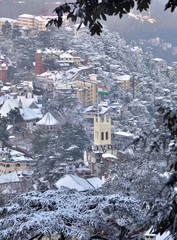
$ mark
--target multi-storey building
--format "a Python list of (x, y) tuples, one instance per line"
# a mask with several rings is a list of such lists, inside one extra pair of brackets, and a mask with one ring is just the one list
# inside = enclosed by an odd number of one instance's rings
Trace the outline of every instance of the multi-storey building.
[(52, 15), (44, 15), (36, 16), (34, 19), (34, 28), (35, 28), (40, 31), (46, 31), (47, 29), (47, 27), (46, 26), (49, 21), (50, 20), (56, 17), (56, 15), (54, 14)]
[(17, 22), (19, 27), (24, 28), (34, 29), (34, 20), (35, 16), (34, 15), (26, 14), (21, 14), (23, 15), (19, 15)]
[(48, 21), (45, 17), (41, 16), (38, 16), (34, 18), (34, 28), (38, 29), (40, 31), (46, 31), (47, 27), (46, 29), (46, 25), (49, 20)]
[(50, 19), (52, 19), (56, 17), (56, 15), (42, 15), (38, 16), (27, 14), (22, 14), (21, 16), (20, 14), (17, 20), (17, 23), (19, 27), (23, 28), (36, 29), (40, 31), (46, 31), (47, 29), (46, 25)]
[(73, 86), (76, 87), (76, 94), (81, 103), (84, 107), (94, 104), (97, 102), (97, 75), (95, 74), (89, 74), (89, 77), (90, 79), (77, 80), (73, 82), (69, 83)]
[(97, 83), (93, 81), (87, 80), (83, 81), (79, 80), (80, 81), (75, 81), (71, 83), (71, 84), (77, 88), (76, 90), (76, 94), (80, 101), (83, 106), (87, 106), (96, 103), (97, 99)]
[(78, 66), (80, 66), (80, 57), (76, 56), (74, 56), (71, 54), (67, 52), (63, 53), (60, 55), (60, 60), (64, 62), (71, 62), (77, 65)]
[(152, 61), (160, 72), (162, 73), (166, 73), (167, 71), (168, 66), (166, 61), (163, 59), (159, 58), (155, 58), (153, 59), (152, 60)]
[(129, 75), (123, 75), (119, 76), (115, 79), (117, 79), (117, 83), (122, 87), (120, 88), (126, 89), (130, 88), (131, 84), (131, 76)]

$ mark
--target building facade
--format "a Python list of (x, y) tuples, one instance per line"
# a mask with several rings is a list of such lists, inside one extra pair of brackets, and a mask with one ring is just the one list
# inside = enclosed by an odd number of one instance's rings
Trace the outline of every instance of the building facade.
[(95, 146), (106, 145), (110, 145), (111, 143), (111, 119), (110, 112), (107, 112), (107, 113), (103, 115), (99, 115), (99, 114), (94, 116), (94, 144)]
[(34, 20), (35, 16), (34, 15), (26, 14), (22, 14), (21, 16), (20, 14), (17, 20), (18, 26), (21, 28), (25, 28), (34, 29)]
[(97, 84), (95, 82), (87, 80), (88, 81), (76, 81), (71, 83), (72, 85), (73, 86), (77, 88), (76, 90), (76, 94), (78, 98), (83, 106), (88, 106), (96, 103), (97, 99)]
[(10, 161), (0, 161), (0, 175), (2, 175), (14, 172), (20, 170), (26, 170), (30, 169), (28, 165), (29, 165), (29, 161), (12, 161), (8, 160)]

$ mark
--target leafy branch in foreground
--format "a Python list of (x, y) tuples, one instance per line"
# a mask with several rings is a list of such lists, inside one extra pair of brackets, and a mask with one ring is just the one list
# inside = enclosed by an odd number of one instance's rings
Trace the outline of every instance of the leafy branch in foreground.
[[(58, 7), (53, 10), (57, 14), (57, 18), (52, 19), (48, 22), (47, 26), (54, 24), (58, 28), (62, 27), (63, 21), (63, 15), (66, 14), (68, 19), (70, 19), (74, 24), (79, 18), (79, 22), (78, 31), (82, 25), (88, 26), (91, 35), (97, 34), (99, 36), (102, 31), (102, 24), (99, 22), (102, 20), (107, 21), (107, 16), (111, 16), (118, 15), (122, 19), (123, 15), (129, 13), (131, 9), (135, 8), (135, 5), (137, 10), (141, 12), (145, 10), (145, 11), (149, 9), (152, 0), (94, 0), (77, 0), (73, 2), (67, 2), (58, 6)], [(177, 5), (177, 0), (168, 0), (165, 6), (165, 10), (170, 8), (172, 13), (174, 11)]]

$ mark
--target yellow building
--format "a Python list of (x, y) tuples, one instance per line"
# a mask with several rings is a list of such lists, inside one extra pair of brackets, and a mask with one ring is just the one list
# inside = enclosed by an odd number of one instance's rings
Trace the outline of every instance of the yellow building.
[(3, 152), (1, 148), (0, 155), (0, 175), (2, 175), (14, 172), (18, 170), (25, 170), (30, 169), (29, 165), (33, 160), (27, 157), (25, 157), (23, 153), (10, 149), (5, 149)]
[(117, 83), (122, 87), (120, 88), (127, 89), (131, 87), (131, 76), (129, 75), (123, 75), (119, 76), (115, 79), (117, 79)]
[(97, 83), (97, 74), (92, 74), (94, 73), (90, 74), (89, 73), (90, 80)]
[(62, 53), (60, 56), (60, 60), (65, 61), (74, 61), (73, 58), (74, 60), (74, 55), (73, 57), (70, 53), (64, 52), (66, 53)]
[(27, 14), (21, 14), (23, 15), (19, 15), (17, 22), (18, 26), (22, 28), (36, 29), (40, 31), (45, 31), (47, 30), (46, 25), (50, 19), (54, 19), (56, 17), (55, 13), (54, 15), (42, 15), (38, 16)]
[(98, 113), (100, 114), (94, 116), (94, 146), (106, 145), (110, 145), (111, 143), (111, 118), (109, 109), (106, 113), (102, 114)]
[(88, 89), (85, 87), (81, 88), (77, 88), (76, 91), (76, 95), (80, 102), (83, 106), (84, 107), (85, 107), (89, 105), (88, 100)]
[(97, 99), (97, 84), (93, 82), (88, 80), (89, 81), (78, 81), (72, 82), (72, 86), (73, 86), (77, 87), (76, 94), (82, 105), (85, 106), (91, 105), (96, 103)]
[(0, 161), (0, 175), (2, 175), (14, 172), (18, 170), (25, 170), (30, 169), (28, 165), (29, 163), (29, 161), (23, 162), (19, 161), (15, 162), (9, 161)]
[(48, 21), (44, 19), (40, 16), (38, 16), (34, 18), (34, 28), (38, 29), (40, 31), (46, 31), (47, 27), (46, 29), (46, 25)]
[(78, 56), (74, 57), (74, 61), (77, 66), (81, 66), (79, 65), (81, 64), (80, 57), (76, 57)]
[[(97, 115), (95, 112), (94, 119), (94, 144), (91, 148), (84, 151), (84, 161), (86, 165), (88, 165), (91, 170), (91, 173), (97, 174), (101, 176), (106, 172), (108, 168), (106, 164), (101, 164), (102, 156), (104, 153), (115, 154), (117, 153), (113, 150), (111, 145), (112, 141), (111, 136), (111, 118), (110, 113), (111, 109), (110, 107), (104, 108), (106, 107), (99, 107)], [(110, 155), (114, 157), (116, 156)]]
[(54, 14), (52, 15), (44, 15), (36, 16), (34, 19), (34, 28), (40, 31), (46, 31), (47, 29), (46, 25), (50, 20), (55, 18), (57, 16)]
[(74, 56), (67, 52), (63, 53), (60, 55), (60, 60), (64, 62), (70, 62), (74, 63), (78, 66), (80, 66), (80, 57)]
[(12, 28), (15, 26), (19, 26), (21, 28), (36, 29), (40, 31), (45, 31), (47, 30), (46, 25), (50, 19), (54, 19), (56, 16), (55, 14), (49, 15), (43, 15), (37, 16), (29, 14), (21, 14), (23, 15), (19, 15), (17, 20), (12, 19), (8, 18), (0, 18), (0, 29), (1, 29), (3, 24), (7, 21), (11, 24)]
[(18, 26), (22, 28), (25, 28), (34, 29), (34, 21), (35, 17), (34, 15), (26, 14), (21, 14), (23, 15), (19, 15), (17, 22), (18, 20)]

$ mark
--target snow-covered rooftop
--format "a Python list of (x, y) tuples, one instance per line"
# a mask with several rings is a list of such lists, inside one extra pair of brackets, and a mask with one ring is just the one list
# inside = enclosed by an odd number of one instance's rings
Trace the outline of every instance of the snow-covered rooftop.
[(30, 121), (41, 118), (42, 116), (40, 109), (33, 109), (26, 107), (22, 109), (20, 109), (20, 111), (21, 115), (24, 120), (26, 121)]
[(10, 111), (11, 110), (19, 107), (19, 104), (17, 100), (15, 99), (6, 99), (3, 105), (0, 110), (1, 116), (7, 116), (7, 115)]
[(60, 56), (60, 59), (64, 58), (73, 59), (74, 58), (71, 54), (64, 52), (66, 53), (62, 53)]
[(93, 106), (88, 106), (83, 112), (83, 114), (89, 114), (87, 115), (92, 114), (90, 115), (95, 114), (95, 115), (98, 114), (103, 115), (104, 114), (110, 110), (111, 110), (111, 107), (107, 106), (109, 107), (102, 106), (98, 106), (100, 107), (95, 106), (91, 105)]
[(63, 51), (58, 48), (45, 48), (44, 53), (49, 54), (61, 54), (62, 52)]
[(114, 133), (116, 135), (126, 137), (134, 137), (134, 134), (128, 132), (118, 131)]
[(102, 186), (103, 185), (103, 181), (99, 178), (97, 177), (93, 177), (91, 178), (87, 178), (87, 180), (93, 187), (97, 189), (98, 188)]
[(78, 191), (84, 191), (92, 189), (93, 189), (95, 188), (86, 181), (86, 180), (75, 175), (69, 174), (71, 175), (66, 175), (64, 176), (55, 183), (55, 185), (57, 188), (66, 187), (72, 189), (76, 189)]
[(57, 125), (59, 123), (48, 111), (41, 120), (36, 123), (38, 125), (50, 126)]
[(40, 22), (45, 22), (46, 24), (49, 20), (48, 18), (48, 20), (44, 18), (41, 17), (41, 16), (38, 16), (34, 17), (34, 19)]
[(1, 23), (2, 22), (6, 22), (7, 21), (13, 23), (17, 22), (18, 21), (10, 18), (0, 18)]
[(0, 175), (0, 184), (9, 183), (16, 182), (20, 182), (20, 180), (16, 172), (7, 174), (3, 175)]
[(153, 236), (157, 237), (154, 239), (159, 240), (168, 240), (166, 239), (171, 240), (172, 240), (174, 239), (170, 236), (170, 232), (169, 231), (164, 233), (161, 235), (159, 234), (157, 235), (152, 232), (151, 233), (151, 229), (147, 231), (144, 235), (144, 236), (149, 237), (147, 236), (151, 237), (155, 237)]
[(31, 18), (31, 19), (35, 18), (35, 15), (27, 14), (22, 14), (21, 16), (20, 14), (18, 18)]
[[(5, 98), (4, 103), (2, 106), (0, 110), (1, 116), (7, 116), (7, 115), (12, 109), (19, 108), (20, 110), (20, 112), (24, 120), (30, 120), (37, 119), (42, 117), (41, 113), (41, 109), (40, 108), (38, 104), (37, 106), (36, 100), (38, 99), (34, 98), (27, 98), (23, 96), (24, 97), (20, 96), (19, 95), (17, 99), (10, 99), (12, 98), (6, 99)], [(30, 104), (31, 105), (34, 104), (36, 108), (30, 108)]]
[(10, 183), (15, 182), (19, 182), (21, 181), (21, 177), (27, 176), (31, 176), (33, 173), (33, 171), (29, 170), (19, 170), (12, 173), (9, 173), (4, 175), (0, 175), (0, 184)]
[(9, 160), (7, 158), (7, 162), (13, 161), (14, 162), (22, 161), (21, 162), (31, 161), (32, 159), (25, 156), (25, 154), (19, 151), (13, 149), (5, 148), (1, 149), (3, 148), (0, 148), (0, 154), (2, 154), (2, 156), (6, 153), (8, 153), (10, 155)]
[(163, 59), (159, 58), (154, 58), (153, 60), (156, 62), (160, 62), (165, 61)]
[(118, 76), (117, 79), (119, 81), (126, 81), (130, 80), (131, 76), (129, 75), (121, 75), (123, 76)]
[(89, 190), (100, 187), (101, 185), (102, 180), (98, 178), (89, 178), (88, 180), (80, 177), (76, 175), (71, 174), (67, 174), (69, 175), (66, 175), (60, 179), (55, 183), (55, 186), (58, 188), (63, 187), (61, 186), (66, 187), (72, 189), (76, 189), (78, 191), (84, 191)]
[(108, 158), (117, 159), (117, 157), (109, 153), (106, 153), (102, 154), (103, 159), (104, 158)]

